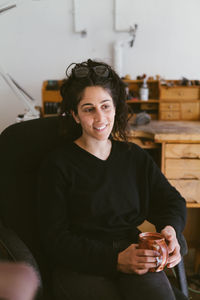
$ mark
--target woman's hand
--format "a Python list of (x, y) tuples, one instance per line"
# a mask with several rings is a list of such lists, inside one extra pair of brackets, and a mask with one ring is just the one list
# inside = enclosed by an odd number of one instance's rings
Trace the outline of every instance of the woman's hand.
[(131, 244), (130, 246), (123, 251), (118, 254), (118, 262), (117, 269), (122, 272), (132, 274), (130, 273), (135, 273), (140, 275), (144, 274), (148, 272), (149, 268), (153, 268), (157, 267), (157, 259), (155, 259), (161, 255), (156, 251), (152, 250), (140, 249), (136, 248), (139, 246), (136, 244)]
[(175, 266), (179, 263), (181, 259), (180, 250), (180, 246), (176, 237), (176, 233), (173, 227), (171, 226), (166, 226), (161, 232), (161, 233), (165, 238), (167, 242), (168, 248), (169, 256), (167, 264), (168, 269), (169, 268), (171, 268)]

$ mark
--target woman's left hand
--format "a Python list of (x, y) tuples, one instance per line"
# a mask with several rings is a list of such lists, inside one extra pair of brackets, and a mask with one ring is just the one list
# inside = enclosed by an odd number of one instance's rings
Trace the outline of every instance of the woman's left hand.
[(176, 237), (176, 233), (173, 227), (169, 225), (168, 224), (161, 232), (161, 233), (165, 238), (167, 242), (168, 247), (169, 259), (168, 257), (167, 267), (170, 268), (174, 267), (175, 266), (179, 263), (181, 259), (180, 250), (180, 246)]

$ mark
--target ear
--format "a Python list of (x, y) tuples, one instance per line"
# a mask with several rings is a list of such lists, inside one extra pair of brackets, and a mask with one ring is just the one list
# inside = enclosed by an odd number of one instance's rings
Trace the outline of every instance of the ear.
[(78, 123), (79, 125), (80, 121), (80, 120), (77, 113), (76, 115), (74, 111), (71, 111), (71, 113), (73, 117), (77, 124)]

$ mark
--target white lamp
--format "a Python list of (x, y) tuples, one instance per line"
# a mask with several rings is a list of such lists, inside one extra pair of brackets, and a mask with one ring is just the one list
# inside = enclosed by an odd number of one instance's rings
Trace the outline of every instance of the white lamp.
[[(33, 119), (38, 118), (40, 117), (40, 113), (35, 107), (35, 100), (18, 84), (17, 83), (10, 75), (3, 70), (1, 66), (0, 67), (0, 74), (7, 84), (11, 89), (20, 101), (23, 101), (27, 109), (27, 111), (23, 114), (19, 115), (16, 120), (18, 122)], [(16, 7), (16, 4), (11, 4), (13, 5), (9, 5), (0, 8), (0, 14), (6, 11)]]

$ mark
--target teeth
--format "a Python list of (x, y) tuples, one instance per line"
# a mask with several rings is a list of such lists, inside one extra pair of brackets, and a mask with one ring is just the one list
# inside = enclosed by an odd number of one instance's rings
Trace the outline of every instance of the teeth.
[(98, 130), (101, 130), (105, 128), (107, 126), (106, 125), (99, 127), (94, 127)]

